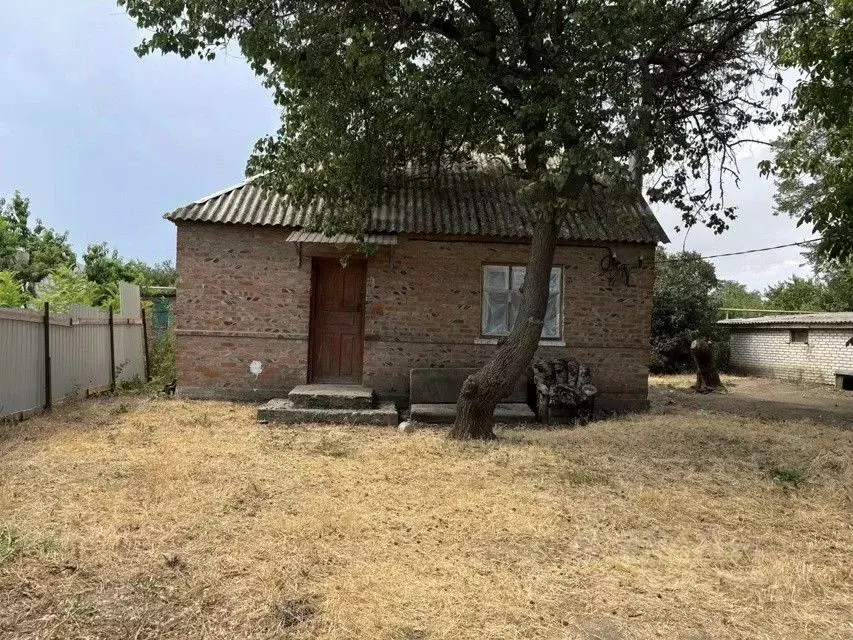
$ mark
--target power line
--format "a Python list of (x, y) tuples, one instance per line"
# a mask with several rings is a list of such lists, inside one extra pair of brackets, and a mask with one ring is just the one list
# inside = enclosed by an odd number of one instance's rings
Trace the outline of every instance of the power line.
[(805, 246), (821, 241), (819, 239), (804, 241), (748, 250), (710, 255), (706, 256), (695, 256), (672, 258), (667, 258), (657, 262), (680, 262), (698, 260), (704, 260), (762, 252), (797, 246)]

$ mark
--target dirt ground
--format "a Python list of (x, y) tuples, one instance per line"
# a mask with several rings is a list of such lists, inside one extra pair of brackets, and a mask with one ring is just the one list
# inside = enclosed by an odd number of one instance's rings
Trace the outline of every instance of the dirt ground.
[(760, 419), (798, 421), (803, 420), (853, 428), (853, 391), (843, 391), (827, 385), (787, 382), (774, 379), (726, 375), (722, 377), (727, 392), (704, 395), (694, 393), (690, 387), (695, 381), (695, 375), (680, 375), (676, 376), (650, 376), (650, 401), (654, 409), (665, 413), (668, 409), (675, 412), (688, 408), (707, 410)]
[(461, 444), (446, 440), (443, 430), (422, 428), (409, 436), (388, 428), (348, 428), (319, 425), (285, 428), (257, 424), (251, 405), (121, 397), (75, 404), (16, 425), (0, 426), (0, 639), (60, 639), (166, 638), (173, 639), (568, 640), (853, 639), (853, 432), (819, 420), (753, 418), (732, 411), (755, 404), (746, 393), (752, 383), (732, 381), (726, 412), (691, 408), (694, 398), (671, 379), (655, 382), (653, 411), (571, 429), (520, 428), (501, 430), (499, 442)]

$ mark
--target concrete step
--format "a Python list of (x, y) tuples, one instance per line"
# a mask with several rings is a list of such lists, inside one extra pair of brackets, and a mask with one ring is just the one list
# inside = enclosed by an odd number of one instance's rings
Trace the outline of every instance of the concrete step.
[(360, 385), (340, 384), (307, 384), (298, 386), (289, 392), (288, 397), (294, 407), (301, 408), (327, 409), (331, 408), (342, 409), (369, 409), (374, 407), (374, 395), (372, 389)]
[[(412, 421), (434, 424), (447, 424), (455, 422), (457, 407), (456, 403), (418, 403), (410, 405), (410, 413)], [(496, 408), (494, 414), (494, 422), (500, 424), (513, 424), (532, 423), (536, 421), (536, 416), (527, 404), (521, 403), (499, 403)]]
[(258, 420), (289, 424), (300, 424), (315, 423), (390, 426), (396, 426), (398, 422), (398, 412), (393, 402), (389, 401), (379, 402), (376, 407), (368, 408), (315, 408), (295, 406), (291, 399), (272, 399), (258, 409)]

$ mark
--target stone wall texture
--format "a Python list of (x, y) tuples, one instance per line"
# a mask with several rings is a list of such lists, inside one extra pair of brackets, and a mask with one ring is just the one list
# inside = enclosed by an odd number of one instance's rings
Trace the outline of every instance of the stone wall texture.
[[(343, 251), (327, 245), (302, 245), (301, 263), (298, 246), (286, 241), (287, 229), (187, 222), (179, 223), (177, 261), (179, 280), (176, 307), (178, 390), (183, 396), (260, 399), (284, 395), (292, 387), (306, 382), (307, 372), (312, 256), (341, 256)], [(480, 337), (482, 264), (526, 263), (529, 245), (491, 242), (464, 242), (400, 237), (396, 248), (384, 248), (368, 259), (365, 307), (363, 381), (380, 395), (406, 402), (409, 369), (416, 367), (468, 367), (483, 364), (496, 347)], [(630, 287), (622, 281), (611, 285), (599, 266), (606, 249), (592, 246), (559, 246), (554, 264), (563, 268), (563, 340), (539, 347), (540, 357), (571, 355), (589, 364), (601, 395), (601, 406), (632, 410), (646, 406), (654, 254), (652, 245), (608, 245), (622, 261), (634, 263), (642, 256), (647, 267), (634, 272)], [(262, 368), (258, 375), (249, 371), (253, 361)]]
[(786, 328), (745, 328), (733, 328), (730, 336), (731, 364), (733, 370), (742, 373), (782, 379), (828, 384), (835, 384), (835, 371), (853, 369), (853, 347), (845, 347), (846, 343), (853, 335), (853, 329), (825, 328), (811, 327), (808, 333), (808, 343), (791, 342), (791, 330)]

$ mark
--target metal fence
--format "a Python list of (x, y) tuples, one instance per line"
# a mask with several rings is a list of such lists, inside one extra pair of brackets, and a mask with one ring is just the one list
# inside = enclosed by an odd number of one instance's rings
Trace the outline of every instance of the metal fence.
[(119, 314), (82, 306), (70, 306), (68, 313), (51, 313), (46, 304), (44, 310), (0, 308), (0, 418), (22, 418), (68, 398), (83, 397), (112, 389), (117, 383), (146, 378), (146, 355), (144, 325), (139, 289), (135, 284), (119, 283), (120, 309)]

